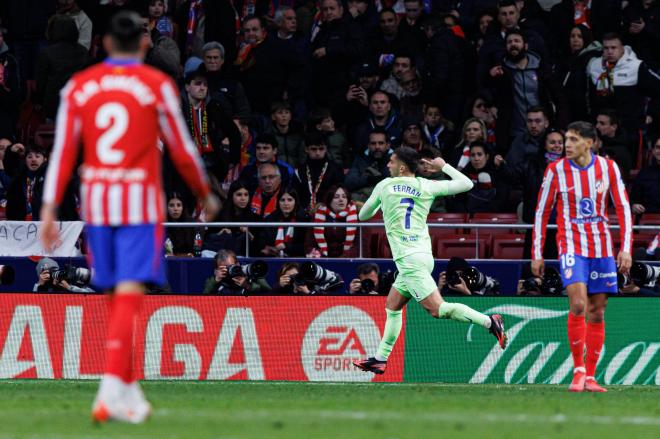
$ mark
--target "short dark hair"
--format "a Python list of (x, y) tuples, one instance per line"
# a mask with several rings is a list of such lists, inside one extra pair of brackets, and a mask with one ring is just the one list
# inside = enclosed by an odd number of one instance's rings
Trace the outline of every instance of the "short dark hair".
[(567, 131), (573, 131), (579, 134), (581, 137), (590, 139), (596, 141), (598, 137), (594, 125), (588, 122), (582, 121), (577, 121), (570, 123), (567, 127)]
[(255, 141), (255, 146), (260, 143), (264, 144), (268, 144), (271, 145), (276, 150), (278, 145), (276, 137), (272, 134), (268, 133), (264, 133), (257, 136), (257, 137)]
[(420, 152), (419, 153), (421, 158), (431, 159), (431, 160), (442, 156), (441, 152), (437, 149), (433, 147), (429, 146), (425, 146), (427, 147), (422, 148)]
[(527, 110), (526, 114), (531, 113), (541, 112), (546, 118), (546, 119), (550, 120), (550, 116), (545, 106), (539, 105), (534, 105)]
[(112, 39), (118, 51), (131, 53), (139, 50), (141, 38), (144, 31), (141, 16), (134, 11), (122, 10), (115, 14), (110, 21), (107, 33)]
[(470, 144), (470, 151), (475, 147), (481, 147), (484, 151), (484, 153), (490, 155), (491, 153), (491, 149), (489, 145), (485, 142), (481, 141), (475, 141)]
[(390, 13), (396, 16), (397, 18), (397, 14), (395, 10), (391, 8), (387, 8), (388, 7), (381, 9), (381, 10), (378, 14), (379, 17), (385, 14), (386, 13)]
[(255, 15), (246, 15), (248, 16), (244, 17), (242, 22), (241, 23), (241, 28), (246, 23), (249, 21), (254, 20), (258, 20), (261, 28), (265, 28), (266, 26), (265, 22), (262, 18)]
[(617, 111), (613, 109), (607, 108), (603, 108), (605, 109), (601, 109), (596, 112), (596, 116), (602, 115), (608, 117), (610, 121), (610, 124), (619, 126), (621, 125), (621, 121)]
[(48, 155), (46, 149), (39, 145), (35, 144), (29, 144), (25, 149), (25, 156), (26, 156), (30, 153), (39, 154), (45, 157)]
[(270, 113), (273, 114), (278, 111), (283, 109), (286, 110), (291, 111), (291, 105), (286, 101), (276, 101), (271, 104), (270, 109)]
[(498, 7), (498, 9), (505, 7), (516, 6), (517, 8), (516, 1), (514, 0), (500, 0), (497, 7)]
[(605, 33), (602, 38), (602, 41), (615, 40), (619, 40), (623, 45), (623, 40), (619, 33), (613, 32), (607, 32), (609, 33)]
[(409, 171), (415, 173), (417, 170), (420, 160), (420, 156), (418, 152), (414, 149), (406, 146), (402, 146), (397, 148), (394, 152), (398, 160), (405, 164)]
[(387, 143), (390, 143), (390, 140), (388, 135), (386, 131), (381, 127), (376, 127), (369, 133), (369, 137), (374, 134), (382, 134), (385, 138)]
[[(369, 262), (371, 263), (364, 263), (358, 266), (356, 270), (358, 275), (366, 275), (370, 273), (375, 271), (378, 276), (380, 273), (380, 268), (378, 264)], [(417, 0), (407, 0), (410, 1), (419, 1)]]
[(318, 107), (311, 110), (308, 116), (308, 125), (310, 129), (315, 129), (318, 124), (322, 123), (324, 119), (332, 117), (332, 113), (328, 108), (322, 107)]
[(527, 37), (523, 31), (521, 29), (517, 28), (512, 28), (514, 29), (508, 29), (505, 34), (505, 41), (507, 40), (510, 35), (520, 35), (524, 43), (527, 43)]
[(314, 131), (316, 132), (310, 132), (305, 135), (304, 141), (305, 147), (308, 147), (312, 145), (322, 145), (327, 146), (327, 143), (325, 137), (322, 133), (318, 132)]

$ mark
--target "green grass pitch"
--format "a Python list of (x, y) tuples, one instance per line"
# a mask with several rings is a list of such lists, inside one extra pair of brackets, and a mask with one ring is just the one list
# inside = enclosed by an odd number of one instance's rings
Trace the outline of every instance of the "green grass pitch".
[(382, 438), (606, 438), (629, 439), (660, 437), (660, 388), (653, 386), (610, 386), (607, 394), (569, 394), (564, 386), (533, 385), (360, 384), (342, 383), (236, 382), (144, 382), (143, 386), (154, 407), (152, 418), (144, 425), (107, 424), (99, 426), (90, 423), (89, 412), (97, 383), (86, 381), (45, 381), (15, 380), (0, 382), (0, 438), (157, 438), (363, 438), (367, 437)]

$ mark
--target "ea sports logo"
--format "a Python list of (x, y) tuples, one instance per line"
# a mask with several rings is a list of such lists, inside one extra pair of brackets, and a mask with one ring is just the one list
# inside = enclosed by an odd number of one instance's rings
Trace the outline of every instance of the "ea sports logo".
[(303, 340), (301, 351), (301, 360), (305, 373), (310, 381), (371, 381), (375, 375), (357, 369), (352, 365), (353, 360), (362, 359), (376, 352), (380, 339), (380, 333), (376, 324), (369, 314), (358, 308), (351, 306), (335, 306), (324, 311), (317, 316), (308, 327)]

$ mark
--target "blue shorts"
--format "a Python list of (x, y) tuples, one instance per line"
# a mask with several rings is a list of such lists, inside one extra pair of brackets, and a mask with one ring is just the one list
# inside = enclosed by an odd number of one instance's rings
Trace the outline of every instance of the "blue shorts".
[(595, 258), (591, 258), (570, 254), (560, 255), (560, 271), (564, 287), (574, 283), (580, 282), (586, 284), (588, 294), (594, 294), (603, 293), (614, 294), (618, 293), (617, 280), (617, 271), (615, 259), (613, 257)]
[(89, 264), (93, 269), (92, 284), (98, 288), (104, 290), (112, 288), (122, 281), (131, 281), (164, 285), (166, 280), (164, 262), (164, 233), (162, 225), (146, 224), (144, 225), (120, 226), (87, 226), (86, 231), (89, 247)]

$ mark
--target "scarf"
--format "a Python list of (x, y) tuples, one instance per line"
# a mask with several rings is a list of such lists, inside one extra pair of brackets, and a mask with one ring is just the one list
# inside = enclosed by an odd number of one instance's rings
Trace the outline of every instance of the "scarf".
[(457, 167), (459, 170), (463, 169), (467, 166), (470, 161), (470, 144), (466, 142), (465, 146), (463, 148)]
[[(287, 244), (293, 239), (294, 233), (294, 228), (290, 226), (286, 228), (286, 234), (284, 231), (284, 226), (279, 226), (277, 232), (275, 243), (275, 247), (281, 244)], [(295, 216), (292, 215), (290, 220), (292, 223), (295, 219)]]
[[(326, 223), (326, 219), (329, 215), (333, 222), (336, 222), (337, 217), (341, 218), (345, 218), (345, 222), (350, 223), (358, 223), (357, 209), (354, 203), (350, 202), (347, 208), (337, 213), (334, 212), (325, 205), (319, 205), (314, 218), (314, 222)], [(314, 227), (313, 231), (316, 242), (322, 255), (326, 257), (328, 256), (328, 247), (324, 233), (324, 227)], [(356, 235), (357, 227), (346, 227), (346, 235), (343, 247), (344, 252), (349, 251), (352, 247)]]
[(326, 161), (323, 166), (322, 170), (314, 187), (312, 185), (312, 176), (309, 164), (306, 165), (306, 172), (308, 187), (311, 196), (310, 201), (310, 211), (316, 208), (317, 195), (328, 167), (328, 162)]
[(617, 63), (612, 63), (606, 62), (603, 58), (602, 66), (604, 71), (598, 76), (596, 87), (597, 95), (603, 97), (612, 96), (614, 93), (614, 80), (613, 71)]
[(188, 16), (187, 28), (186, 35), (186, 45), (187, 53), (191, 53), (195, 33), (200, 19), (203, 14), (202, 4), (203, 0), (191, 0)]
[(36, 182), (36, 177), (35, 173), (29, 172), (26, 178), (25, 194), (26, 196), (26, 214), (25, 221), (32, 221), (33, 217), (32, 208), (33, 195), (35, 182)]
[(430, 145), (435, 147), (438, 149), (442, 150), (444, 145), (441, 145), (439, 137), (444, 130), (445, 126), (441, 124), (436, 128), (431, 133), (427, 124), (423, 124), (423, 132), (427, 141)]
[(263, 202), (263, 192), (261, 187), (258, 187), (252, 197), (251, 204), (251, 208), (254, 213), (259, 216), (265, 217), (272, 213), (276, 210), (277, 200), (277, 190), (270, 199), (265, 207), (262, 206)]
[(574, 25), (578, 25), (582, 24), (588, 28), (591, 28), (590, 23), (590, 14), (591, 0), (587, 3), (574, 3)]
[(649, 255), (653, 255), (658, 247), (660, 243), (660, 232), (649, 244), (647, 248), (646, 253)]
[(210, 152), (214, 150), (208, 131), (208, 113), (206, 108), (206, 104), (203, 100), (199, 108), (195, 109), (193, 105), (189, 103), (189, 108), (188, 121), (190, 126), (190, 130), (200, 155)]
[(256, 60), (252, 52), (255, 48), (262, 44), (267, 38), (267, 32), (264, 31), (264, 39), (256, 43), (244, 43), (241, 47), (234, 63), (238, 67), (241, 72), (245, 71), (254, 66)]

